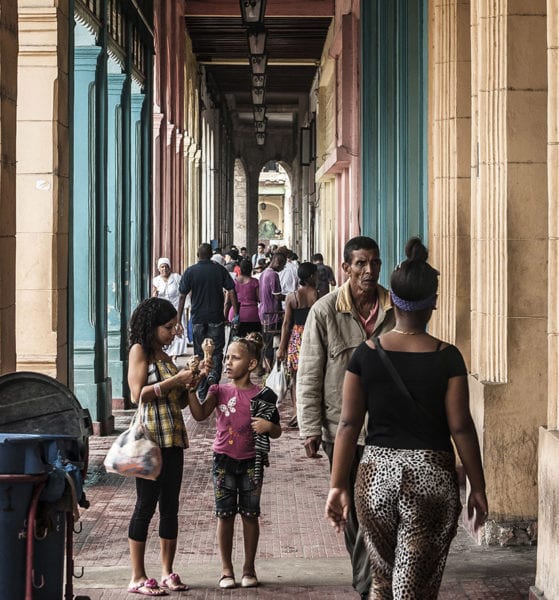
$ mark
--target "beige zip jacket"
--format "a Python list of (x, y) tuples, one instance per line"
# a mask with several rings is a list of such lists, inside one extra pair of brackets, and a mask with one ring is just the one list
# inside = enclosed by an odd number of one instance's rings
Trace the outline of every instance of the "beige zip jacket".
[[(297, 377), (297, 418), (301, 437), (321, 435), (324, 441), (334, 442), (341, 411), (343, 381), (348, 363), (356, 347), (368, 338), (354, 306), (348, 280), (341, 287), (318, 300), (311, 308), (305, 324), (299, 358)], [(394, 328), (394, 316), (388, 291), (378, 284), (379, 309), (373, 335), (379, 335)], [(358, 443), (364, 445), (364, 435), (362, 431)]]

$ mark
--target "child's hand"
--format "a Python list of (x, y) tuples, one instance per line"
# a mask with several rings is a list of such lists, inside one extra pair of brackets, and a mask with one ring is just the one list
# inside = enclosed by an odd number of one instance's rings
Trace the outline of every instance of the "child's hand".
[(209, 358), (201, 361), (199, 367), (202, 374), (203, 375), (208, 375), (209, 373), (213, 368), (213, 358)]
[(271, 431), (273, 424), (271, 422), (259, 417), (251, 417), (252, 424), (251, 425), (254, 432), (258, 434), (268, 433)]

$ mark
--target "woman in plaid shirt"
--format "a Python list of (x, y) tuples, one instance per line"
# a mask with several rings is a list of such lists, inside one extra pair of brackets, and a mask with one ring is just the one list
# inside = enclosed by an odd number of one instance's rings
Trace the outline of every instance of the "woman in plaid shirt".
[[(167, 596), (167, 590), (180, 591), (189, 589), (172, 569), (176, 550), (178, 526), (178, 502), (183, 470), (183, 450), (188, 447), (188, 438), (181, 411), (186, 405), (188, 394), (187, 388), (197, 385), (197, 376), (189, 369), (178, 370), (163, 349), (173, 341), (177, 316), (177, 312), (169, 300), (153, 297), (140, 303), (131, 317), (129, 329), (130, 344), (128, 378), (132, 402), (139, 404), (140, 418), (156, 443), (160, 446), (162, 454), (162, 470), (156, 481), (136, 478), (136, 504), (129, 526), (128, 538), (132, 567), (132, 573), (128, 591), (148, 596)], [(159, 503), (160, 522), (159, 529), (162, 567), (160, 584), (154, 579), (147, 576), (144, 562), (145, 548), (149, 524)]]

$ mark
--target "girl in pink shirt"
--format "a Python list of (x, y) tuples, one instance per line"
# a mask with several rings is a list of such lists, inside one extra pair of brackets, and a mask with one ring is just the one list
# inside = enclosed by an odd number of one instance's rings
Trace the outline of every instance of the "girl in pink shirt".
[[(252, 334), (251, 339), (237, 338), (229, 345), (225, 359), (225, 375), (230, 379), (230, 383), (211, 386), (204, 402), (200, 404), (194, 392), (189, 394), (189, 404), (193, 417), (199, 421), (208, 417), (216, 409), (216, 435), (213, 445), (214, 454), (212, 471), (213, 475), (217, 523), (217, 535), (222, 564), (222, 569), (219, 588), (232, 588), (236, 586), (232, 561), (232, 549), (235, 517), (237, 512), (241, 515), (243, 526), (245, 554), (241, 587), (254, 587), (258, 585), (254, 564), (259, 536), (260, 499), (263, 479), (255, 477), (256, 450), (255, 445), (255, 434), (268, 434), (270, 438), (278, 438), (281, 434), (277, 409), (273, 413), (269, 420), (251, 416), (251, 401), (261, 390), (250, 381), (250, 374), (257, 367), (262, 345), (260, 334)], [(210, 367), (204, 364), (204, 370)]]

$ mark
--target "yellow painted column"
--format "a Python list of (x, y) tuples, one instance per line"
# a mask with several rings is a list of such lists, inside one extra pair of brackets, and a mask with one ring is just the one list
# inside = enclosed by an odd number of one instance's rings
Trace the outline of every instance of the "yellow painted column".
[(17, 133), (19, 141), (17, 155), (17, 232), (16, 297), (17, 365), (19, 370), (31, 370), (46, 373), (67, 384), (68, 335), (67, 331), (69, 176), (69, 121), (68, 68), (69, 46), (68, 30), (69, 18), (67, 1), (41, 0), (23, 0), (18, 2), (20, 47), (18, 66), (18, 84), (19, 88)]
[(559, 571), (557, 567), (557, 557), (559, 553), (559, 533), (557, 517), (559, 513), (559, 413), (559, 291), (557, 285), (559, 274), (559, 74), (559, 6), (555, 0), (547, 0), (547, 59), (548, 91), (547, 165), (548, 185), (548, 288), (547, 292), (548, 314), (547, 400), (547, 418), (539, 433), (538, 472), (538, 541), (536, 585), (530, 598), (559, 598)]
[(487, 543), (507, 544), (530, 543), (536, 538), (538, 426), (545, 422), (547, 405), (547, 286), (547, 203), (546, 129), (547, 125), (546, 8), (543, 0), (496, 1), (478, 0), (457, 0), (430, 3), (430, 37), (432, 44), (430, 71), (430, 205), (429, 224), (432, 261), (441, 271), (440, 303), (433, 323), (434, 333), (458, 345), (463, 351), (470, 370), (470, 403), (481, 444), (490, 510), (489, 520), (480, 539)]

